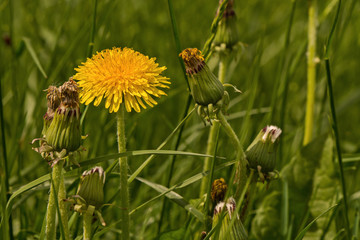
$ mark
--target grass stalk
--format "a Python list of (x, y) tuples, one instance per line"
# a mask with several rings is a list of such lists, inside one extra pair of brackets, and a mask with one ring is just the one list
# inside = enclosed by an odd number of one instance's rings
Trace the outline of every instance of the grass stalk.
[[(129, 240), (129, 203), (128, 180), (128, 170), (127, 157), (119, 157), (120, 175), (120, 200), (122, 215), (121, 213), (122, 218), (121, 225), (122, 235), (121, 240)], [(124, 104), (121, 104), (120, 109), (117, 114), (117, 129), (118, 151), (119, 153), (126, 152), (126, 148), (125, 125), (125, 108)]]
[(51, 240), (56, 239), (56, 199), (54, 198), (57, 198), (56, 193), (58, 193), (61, 179), (61, 174), (64, 162), (62, 160), (53, 166), (52, 173), (52, 182), (50, 188), (50, 192), (46, 216), (46, 239)]
[[(87, 57), (89, 58), (91, 57), (93, 53), (94, 43), (95, 34), (96, 26), (97, 5), (98, 1), (96, 0), (94, 0), (94, 4), (93, 13), (92, 23), (90, 37), (89, 44), (88, 42)], [(89, 105), (86, 105), (82, 115), (81, 118), (80, 122), (82, 126), (82, 132), (84, 132), (85, 124), (83, 124), (85, 117), (89, 107)]]
[(316, 26), (317, 19), (316, 8), (316, 4), (317, 0), (308, 0), (308, 38), (307, 61), (307, 99), (306, 104), (305, 123), (304, 134), (303, 145), (307, 145), (312, 139), (313, 132), (314, 116), (315, 93), (316, 83), (316, 43), (317, 39)]
[(340, 139), (337, 122), (335, 105), (334, 101), (333, 90), (332, 86), (331, 73), (329, 60), (328, 57), (325, 61), (326, 70), (328, 86), (329, 97), (329, 101), (331, 110), (332, 120), (332, 126), (334, 133), (336, 147), (340, 172), (341, 183), (342, 189), (343, 198), (344, 212), (345, 227), (347, 235), (347, 239), (351, 239), (351, 235), (348, 214), (348, 204), (346, 187), (344, 173), (342, 157), (341, 150)]
[[(208, 137), (206, 153), (207, 155), (211, 155), (215, 151), (216, 139), (216, 134), (218, 131), (220, 127), (220, 123), (215, 121), (214, 121), (212, 126), (210, 128), (209, 137)], [(224, 60), (225, 59), (221, 59), (219, 63), (219, 72), (218, 77), (221, 83), (224, 83), (226, 74), (226, 69), (227, 65)], [(203, 178), (201, 182), (200, 193), (200, 197), (201, 197), (207, 192), (208, 184), (208, 176)], [(211, 163), (213, 158), (211, 157), (207, 157), (204, 159), (203, 172), (210, 170)]]
[(83, 214), (83, 239), (86, 240), (90, 240), (91, 238), (91, 233), (92, 227), (91, 229), (92, 217), (93, 217), (92, 214), (90, 214), (86, 212), (86, 213)]

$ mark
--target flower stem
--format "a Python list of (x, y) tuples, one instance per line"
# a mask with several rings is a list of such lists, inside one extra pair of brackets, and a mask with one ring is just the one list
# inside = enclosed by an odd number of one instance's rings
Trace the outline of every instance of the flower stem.
[(308, 8), (308, 39), (307, 62), (307, 98), (306, 107), (305, 124), (303, 144), (304, 145), (308, 144), (312, 139), (314, 116), (315, 93), (316, 79), (316, 59), (315, 61), (316, 53), (316, 20), (317, 22), (316, 15), (316, 0), (308, 0), (309, 7)]
[[(127, 180), (128, 176), (127, 171), (128, 167), (127, 162), (127, 157), (119, 157), (120, 175), (120, 192), (122, 215), (121, 227), (122, 233), (122, 240), (126, 240), (129, 239), (129, 203), (128, 182)], [(124, 104), (121, 104), (120, 109), (117, 116), (117, 128), (118, 150), (119, 153), (126, 152), (125, 124), (124, 117), (125, 112), (125, 108)]]
[(60, 182), (59, 190), (58, 195), (58, 199), (60, 214), (61, 219), (64, 232), (65, 236), (63, 236), (63, 239), (68, 240), (70, 240), (70, 235), (68, 223), (68, 212), (66, 204), (67, 203), (63, 200), (67, 198), (66, 193), (66, 188), (64, 182), (64, 176), (63, 171), (61, 171)]
[(220, 110), (217, 116), (217, 117), (224, 129), (226, 133), (229, 137), (234, 145), (237, 152), (236, 156), (237, 164), (237, 175), (236, 179), (237, 187), (235, 195), (235, 197), (242, 192), (243, 188), (246, 184), (247, 177), (246, 172), (246, 161), (245, 154), (241, 145), (240, 141), (232, 128), (225, 118), (222, 112)]
[[(213, 154), (215, 150), (216, 140), (216, 136), (218, 131), (220, 127), (220, 125), (218, 122), (214, 121), (212, 126), (211, 126), (208, 139), (207, 144), (206, 154), (209, 155)], [(225, 62), (221, 59), (219, 63), (219, 72), (218, 76), (220, 83), (224, 83), (225, 78), (226, 74), (226, 66)], [(208, 183), (209, 179), (208, 181), (209, 176), (207, 176), (202, 178), (200, 192), (200, 197), (204, 195), (207, 191)], [(203, 172), (208, 171), (210, 170), (211, 162), (214, 159), (211, 157), (206, 157), (204, 161), (203, 170)]]
[(59, 191), (60, 182), (62, 169), (63, 167), (64, 161), (60, 160), (58, 163), (53, 166), (52, 173), (52, 182), (50, 188), (50, 192), (48, 204), (47, 208), (46, 223), (46, 235), (48, 240), (52, 240), (56, 238), (56, 222), (55, 224), (56, 216), (56, 195)]
[(91, 227), (92, 219), (92, 215), (86, 212), (86, 213), (83, 214), (83, 239), (86, 240), (90, 240), (91, 238)]

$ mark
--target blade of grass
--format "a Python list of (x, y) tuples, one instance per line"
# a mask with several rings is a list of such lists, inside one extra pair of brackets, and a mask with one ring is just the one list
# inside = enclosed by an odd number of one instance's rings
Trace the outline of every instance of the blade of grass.
[[(97, 2), (99, 1), (95, 0), (94, 1), (93, 15), (92, 22), (91, 31), (90, 35), (90, 39), (88, 44), (87, 55), (88, 58), (92, 58), (91, 57), (93, 53), (94, 42), (96, 25), (97, 4)], [(82, 132), (84, 132), (85, 124), (84, 125), (84, 120), (88, 110), (89, 106), (90, 105), (86, 105), (81, 117), (80, 122), (80, 123), (82, 127)]]
[(3, 190), (1, 191), (1, 195), (2, 211), (4, 215), (3, 217), (3, 221), (1, 225), (2, 232), (3, 234), (3, 238), (6, 239), (10, 236), (12, 236), (12, 222), (11, 218), (9, 218), (9, 222), (5, 222), (7, 221), (6, 211), (6, 207), (5, 205), (8, 200), (10, 196), (9, 189), (9, 180), (10, 176), (9, 175), (8, 162), (6, 144), (6, 140), (5, 127), (3, 109), (2, 85), (2, 81), (0, 81), (0, 112), (1, 130), (2, 152), (2, 159), (1, 164), (2, 168), (1, 173), (1, 186)]
[[(173, 201), (186, 210), (203, 223), (205, 221), (206, 217), (202, 212), (197, 209), (192, 205), (185, 200), (181, 195), (175, 192), (172, 191), (168, 193), (167, 192), (166, 196)], [(136, 179), (144, 183), (155, 190), (159, 192), (164, 192), (168, 190), (168, 188), (159, 184), (154, 183), (142, 178), (138, 177)]]
[[(193, 108), (187, 115), (178, 125), (166, 139), (162, 142), (157, 149), (159, 150), (162, 149), (175, 133), (185, 122), (191, 115), (194, 112), (195, 108)], [(130, 177), (128, 180), (129, 183), (131, 183), (135, 178), (152, 160), (155, 156), (156, 155), (152, 155), (142, 163), (142, 165), (137, 169), (134, 172)], [(108, 173), (109, 168), (106, 170)]]
[(332, 120), (332, 128), (333, 128), (336, 147), (336, 152), (337, 150), (339, 168), (340, 172), (340, 176), (342, 189), (343, 198), (344, 210), (344, 217), (347, 236), (349, 240), (351, 235), (349, 224), (348, 209), (348, 204), (346, 187), (342, 157), (341, 150), (340, 139), (338, 131), (338, 128), (336, 116), (336, 111), (335, 106), (332, 86), (331, 73), (329, 59), (325, 59), (325, 64), (328, 84), (329, 102), (331, 110)]
[[(129, 213), (132, 214), (134, 213), (143, 207), (155, 200), (158, 199), (163, 196), (167, 193), (176, 189), (180, 189), (188, 186), (202, 179), (203, 177), (208, 175), (209, 173), (209, 171), (205, 172), (202, 172), (195, 175), (183, 181), (176, 184), (171, 187), (166, 191), (165, 191), (144, 203), (134, 209)], [(226, 167), (227, 167), (231, 166), (237, 162), (235, 161), (231, 161), (224, 164), (222, 164), (216, 167), (214, 171), (218, 171)]]
[[(129, 151), (121, 153), (112, 154), (95, 158), (82, 162), (80, 167), (73, 166), (71, 171), (69, 167), (65, 168), (68, 171), (63, 175), (66, 177), (73, 177), (78, 176), (78, 169), (84, 169), (90, 166), (109, 160), (113, 160), (117, 161), (117, 158), (127, 156), (125, 157), (131, 156), (150, 155), (148, 154), (155, 155), (172, 155), (174, 154), (188, 156), (202, 157), (206, 157), (209, 155), (204, 154), (188, 152), (177, 151), (167, 150), (140, 150), (136, 151)], [(7, 212), (10, 213), (13, 202), (14, 199), (21, 194), (49, 180), (50, 180), (50, 175), (46, 174), (21, 187), (16, 191), (12, 194), (7, 203), (6, 208)], [(226, 159), (221, 157), (217, 158)]]
[(337, 204), (335, 205), (334, 205), (329, 208), (322, 213), (314, 219), (304, 228), (299, 233), (295, 239), (296, 240), (301, 240), (304, 236), (305, 234), (308, 230), (317, 220), (318, 219), (324, 215), (326, 214), (333, 209), (339, 205)]
[(25, 45), (29, 52), (34, 62), (41, 73), (46, 80), (48, 77), (44, 70), (44, 69), (41, 64), (33, 47), (29, 38), (25, 37), (23, 37), (22, 40), (24, 41)]

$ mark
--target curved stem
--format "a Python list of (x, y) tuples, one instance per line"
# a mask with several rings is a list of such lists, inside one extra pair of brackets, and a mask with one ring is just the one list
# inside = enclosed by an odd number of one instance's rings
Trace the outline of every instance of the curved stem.
[(52, 240), (56, 238), (56, 222), (55, 224), (56, 216), (56, 193), (58, 193), (60, 184), (62, 168), (63, 168), (64, 161), (63, 162), (62, 160), (53, 166), (52, 173), (52, 182), (50, 188), (50, 192), (48, 204), (47, 208), (46, 221), (46, 236), (48, 240)]
[[(216, 140), (216, 135), (220, 127), (220, 125), (218, 122), (214, 121), (212, 126), (211, 126), (207, 143), (207, 147), (206, 152), (207, 155), (211, 155), (213, 154), (215, 150)], [(222, 58), (219, 63), (219, 72), (218, 77), (220, 82), (224, 84), (226, 73), (226, 65)], [(207, 192), (208, 182), (208, 176), (202, 178), (200, 190), (200, 197), (201, 197)], [(211, 157), (207, 157), (204, 159), (203, 172), (208, 171), (210, 170), (211, 162), (214, 159)]]
[[(122, 215), (121, 227), (122, 233), (122, 240), (126, 240), (129, 239), (129, 204), (128, 181), (128, 172), (127, 157), (119, 157), (120, 175), (120, 192)], [(124, 120), (125, 108), (124, 104), (121, 104), (120, 109), (117, 116), (117, 129), (118, 151), (119, 153), (126, 152), (125, 124)]]
[(308, 0), (309, 5), (308, 12), (308, 35), (307, 66), (307, 99), (306, 106), (305, 125), (304, 134), (303, 145), (307, 145), (312, 139), (313, 128), (314, 116), (315, 92), (316, 82), (316, 63), (315, 59), (316, 55), (316, 12), (316, 0)]
[(92, 215), (88, 213), (84, 213), (83, 216), (83, 239), (86, 240), (90, 240), (91, 238), (91, 227), (92, 219)]
[(237, 170), (235, 180), (237, 187), (235, 195), (236, 198), (239, 194), (241, 194), (243, 188), (245, 187), (247, 178), (246, 171), (246, 161), (245, 154), (241, 145), (240, 141), (232, 128), (225, 118), (222, 112), (220, 110), (217, 116), (217, 117), (224, 129), (226, 133), (229, 137), (231, 140), (237, 152), (236, 156), (237, 164)]

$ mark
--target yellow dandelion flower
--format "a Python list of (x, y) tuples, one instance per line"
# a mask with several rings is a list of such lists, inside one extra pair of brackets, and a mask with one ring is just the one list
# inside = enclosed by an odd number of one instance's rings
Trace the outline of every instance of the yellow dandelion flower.
[(98, 106), (105, 97), (105, 107), (108, 108), (110, 113), (118, 111), (121, 103), (124, 103), (127, 111), (130, 112), (133, 108), (136, 112), (140, 112), (140, 106), (146, 108), (144, 102), (148, 105), (152, 107), (158, 103), (151, 96), (160, 97), (167, 94), (158, 88), (170, 88), (165, 84), (170, 84), (169, 78), (160, 75), (166, 68), (165, 66), (161, 67), (155, 62), (156, 58), (151, 58), (129, 48), (114, 48), (97, 52), (92, 58), (88, 58), (87, 61), (74, 70), (78, 71), (73, 78), (78, 81), (78, 85), (81, 90), (79, 95), (81, 103), (89, 104), (94, 101), (94, 106)]

